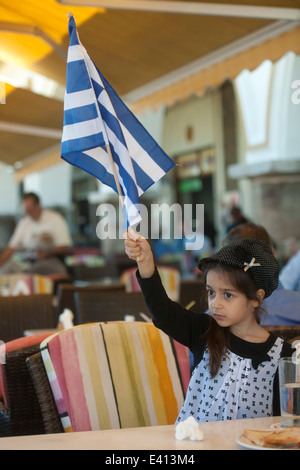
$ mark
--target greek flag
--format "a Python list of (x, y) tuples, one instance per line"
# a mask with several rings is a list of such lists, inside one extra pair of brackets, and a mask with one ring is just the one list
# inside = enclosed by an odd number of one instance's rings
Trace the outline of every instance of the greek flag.
[(79, 39), (74, 19), (72, 15), (69, 20), (69, 31), (70, 39), (67, 62), (66, 87), (64, 102), (64, 122), (61, 146), (61, 157), (67, 162), (80, 168), (94, 176), (117, 192), (122, 199), (124, 223), (129, 227), (140, 222), (139, 196), (164, 175), (175, 165), (171, 158), (165, 153), (127, 107), (94, 64)]

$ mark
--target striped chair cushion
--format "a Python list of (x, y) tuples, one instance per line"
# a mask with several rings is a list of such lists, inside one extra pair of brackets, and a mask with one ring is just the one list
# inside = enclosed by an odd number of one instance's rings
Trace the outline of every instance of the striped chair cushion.
[(152, 324), (140, 322), (113, 322), (80, 325), (51, 336), (41, 344), (41, 353), (65, 432), (170, 424), (174, 423), (184, 400), (183, 388), (172, 341)]
[[(163, 285), (168, 295), (173, 301), (179, 301), (180, 281), (181, 277), (180, 272), (176, 269), (172, 267), (164, 266), (158, 266), (157, 268)], [(125, 285), (125, 290), (128, 292), (140, 291), (140, 287), (136, 277), (136, 272), (137, 268), (129, 268), (123, 272), (120, 277), (121, 282)]]
[(45, 276), (40, 275), (24, 274), (8, 274), (0, 277), (0, 295), (15, 296), (20, 295), (43, 294), (52, 294), (54, 285), (52, 280)]

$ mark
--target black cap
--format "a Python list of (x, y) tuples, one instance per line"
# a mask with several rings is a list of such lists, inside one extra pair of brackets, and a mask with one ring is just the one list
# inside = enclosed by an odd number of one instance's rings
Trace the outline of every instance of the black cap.
[(278, 287), (279, 265), (270, 247), (267, 243), (254, 239), (242, 239), (224, 247), (210, 257), (202, 259), (198, 266), (201, 271), (205, 271), (211, 264), (219, 263), (238, 268), (250, 272), (258, 289), (263, 289), (265, 292), (265, 298), (271, 295), (271, 293)]

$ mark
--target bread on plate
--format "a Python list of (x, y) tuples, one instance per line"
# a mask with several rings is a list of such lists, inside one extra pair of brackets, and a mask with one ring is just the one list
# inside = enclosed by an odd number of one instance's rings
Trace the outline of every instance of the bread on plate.
[(289, 427), (284, 429), (267, 430), (245, 429), (244, 430), (242, 435), (249, 441), (253, 444), (261, 447), (288, 448), (300, 448), (300, 427)]

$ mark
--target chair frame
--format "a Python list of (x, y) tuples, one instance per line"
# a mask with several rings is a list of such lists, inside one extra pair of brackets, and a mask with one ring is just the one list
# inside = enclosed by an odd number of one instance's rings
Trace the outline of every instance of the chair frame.
[(268, 326), (264, 327), (267, 331), (275, 335), (275, 336), (279, 336), (289, 342), (292, 342), (297, 339), (300, 335), (300, 324), (298, 325), (292, 325), (272, 326)]
[(135, 317), (135, 321), (143, 321), (142, 317), (138, 314), (143, 313), (150, 319), (151, 317), (145, 301), (142, 292), (133, 292), (129, 293), (124, 291), (109, 291), (85, 292), (81, 291), (74, 294), (76, 310), (76, 317), (79, 324), (112, 321), (123, 321), (126, 315), (132, 315)]
[(0, 401), (0, 436), (10, 436), (44, 434), (45, 429), (40, 407), (35, 390), (26, 363), (26, 359), (40, 350), (40, 344), (34, 345), (7, 352), (3, 366), (3, 370), (6, 383), (6, 393), (8, 404), (8, 409), (3, 401)]
[(80, 292), (86, 292), (121, 291), (125, 291), (125, 287), (122, 283), (100, 284), (93, 284), (85, 286), (78, 286), (73, 284), (67, 283), (62, 283), (57, 288), (57, 305), (55, 309), (55, 314), (58, 320), (59, 315), (63, 312), (64, 308), (68, 308), (73, 312), (74, 316), (74, 325), (80, 324), (80, 320), (78, 319), (75, 301), (75, 293)]
[(64, 433), (64, 431), (51, 388), (46, 372), (40, 351), (26, 359), (26, 364), (31, 377), (40, 408), (43, 419), (44, 431), (46, 434), (59, 433)]
[(5, 342), (7, 342), (23, 336), (26, 329), (40, 329), (55, 328), (57, 324), (54, 314), (53, 299), (53, 294), (32, 294), (34, 295), (0, 297), (0, 339)]

